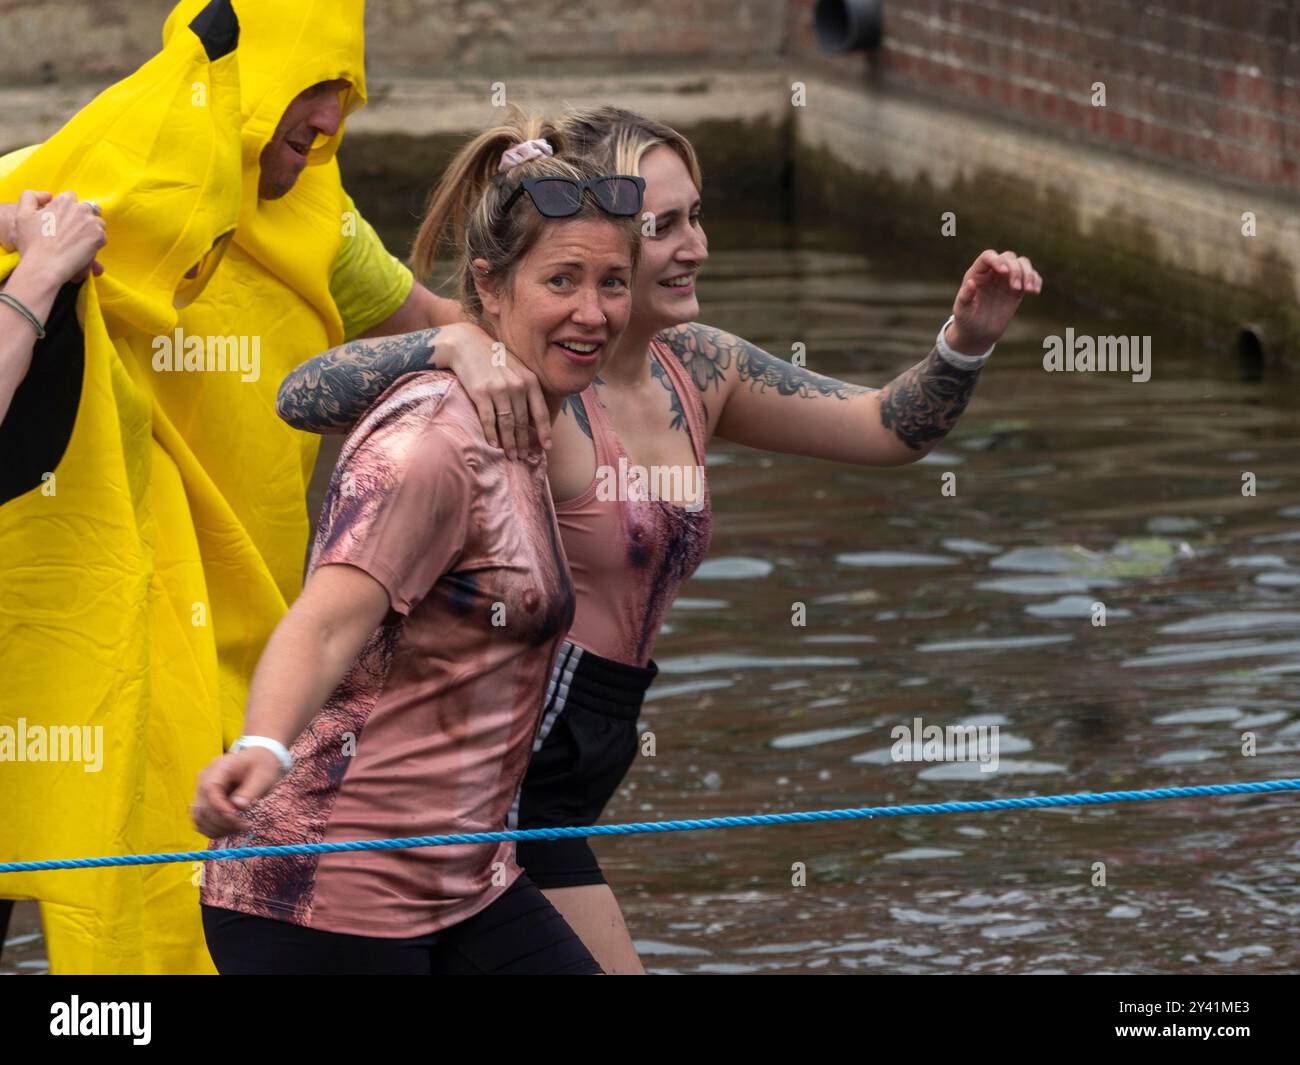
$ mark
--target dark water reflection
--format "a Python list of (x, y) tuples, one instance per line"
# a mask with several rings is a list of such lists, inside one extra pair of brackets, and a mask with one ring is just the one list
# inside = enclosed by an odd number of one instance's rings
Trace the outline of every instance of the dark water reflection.
[[(657, 756), (640, 760), (605, 816), (618, 821), (1214, 783), (1295, 776), (1300, 737), (1300, 486), (1296, 468), (1299, 390), (1293, 381), (1242, 382), (1236, 371), (1153, 337), (1153, 376), (1142, 384), (1120, 374), (1049, 374), (1041, 368), (1044, 335), (1144, 333), (1140, 324), (1052, 318), (1029, 304), (1002, 342), (960, 427), (925, 461), (899, 469), (865, 469), (760, 453), (718, 442), (710, 449), (716, 517), (713, 553), (672, 614), (655, 656), (663, 670), (642, 721), (656, 736)], [(1300, 963), (1299, 799), (1288, 795), (775, 827), (597, 841), (597, 846), (649, 969), (660, 972), (1282, 972)], [(702, 288), (705, 318), (784, 356), (803, 341), (810, 368), (877, 387), (925, 353), (948, 310), (957, 282), (896, 281), (861, 258), (830, 253), (713, 253)], [(927, 724), (1000, 726), (1000, 769), (984, 774), (973, 763), (894, 763), (889, 730), (920, 716)], [(807, 626), (791, 625), (793, 603), (807, 604)], [(1244, 471), (1256, 474), (1257, 496), (1241, 496)], [(793, 863), (805, 863), (807, 886), (791, 887)], [(1106, 604), (1106, 626), (1090, 623), (1094, 601)], [(956, 496), (940, 494), (945, 471), (957, 476)], [(1105, 862), (1107, 887), (1091, 886), (1096, 862)], [(1244, 732), (1256, 736), (1255, 756), (1242, 756)]]

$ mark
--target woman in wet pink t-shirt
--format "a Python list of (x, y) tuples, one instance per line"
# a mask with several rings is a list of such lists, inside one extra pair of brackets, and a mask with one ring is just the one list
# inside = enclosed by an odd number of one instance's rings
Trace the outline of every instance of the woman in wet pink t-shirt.
[[(347, 441), (332, 477), (303, 592), (265, 647), (250, 692), (244, 737), (200, 775), (194, 821), (221, 848), (502, 830), (526, 768), (556, 650), (573, 620), (574, 599), (546, 479), (546, 454), (536, 447), (515, 463), (484, 440), (473, 404), (452, 374), (432, 371), (403, 376), (370, 407)], [(208, 861), (201, 892), (205, 934), (220, 973), (599, 973), (589, 952), (515, 862), (511, 843)], [(449, 170), (432, 209), (457, 232), (465, 311), (537, 374), (551, 412), (586, 386), (628, 322), (642, 185), (638, 179), (604, 176), (588, 166), (551, 159), (535, 140), (542, 124), (519, 117), (467, 144)]]

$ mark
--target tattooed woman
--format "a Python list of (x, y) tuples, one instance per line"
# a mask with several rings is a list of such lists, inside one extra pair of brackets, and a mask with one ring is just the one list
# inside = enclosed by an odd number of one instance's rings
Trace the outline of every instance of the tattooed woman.
[[(513, 462), (483, 439), (476, 410), (453, 374), (430, 372), (405, 375), (377, 398), (348, 439), (333, 473), (303, 592), (270, 638), (250, 690), (244, 736), (200, 775), (193, 815), (218, 848), (503, 830), (528, 763), (548, 676), (573, 617), (574, 599), (539, 448)], [(591, 954), (519, 866), (508, 843), (208, 862), (200, 895), (205, 932), (217, 969), (225, 973), (598, 973)], [(536, 139), (546, 128), (520, 117), (473, 139), (454, 160), (430, 207), (430, 225), (456, 220), (462, 310), (535, 375), (549, 413), (589, 385), (628, 322), (642, 181), (551, 158)]]
[[(528, 376), (512, 367), (492, 378), (488, 342), (465, 324), (339, 347), (305, 364), (287, 378), (280, 393), (280, 413), (291, 425), (317, 432), (343, 431), (396, 375), (420, 366), (479, 366), (473, 385), (486, 437), (514, 450), (525, 443), (530, 415), (550, 453), (550, 484), (578, 598), (575, 621), (557, 659), (541, 728), (512, 822), (521, 828), (594, 824), (636, 756), (638, 709), (656, 669), (651, 657), (657, 632), (677, 590), (706, 553), (711, 523), (707, 480), (677, 478), (684, 490), (665, 499), (610, 498), (598, 490), (601, 477), (626, 457), (628, 465), (681, 471), (704, 465), (704, 448), (713, 435), (752, 447), (871, 466), (899, 466), (923, 458), (957, 423), (987, 359), (1025, 294), (1040, 292), (1042, 280), (1027, 258), (985, 250), (965, 274), (949, 317), (929, 354), (882, 389), (849, 384), (791, 365), (728, 332), (698, 323), (695, 280), (709, 253), (700, 215), (701, 173), (691, 143), (667, 126), (620, 109), (605, 107), (567, 114), (558, 124), (566, 145), (613, 172), (639, 174), (646, 182), (645, 206), (654, 230), (643, 242), (628, 329), (592, 387), (567, 401), (552, 427), (541, 421)], [(518, 860), (584, 940), (608, 973), (642, 972), (618, 905), (586, 840), (519, 843)], [(417, 274), (428, 277), (438, 234), (426, 217), (412, 255)]]

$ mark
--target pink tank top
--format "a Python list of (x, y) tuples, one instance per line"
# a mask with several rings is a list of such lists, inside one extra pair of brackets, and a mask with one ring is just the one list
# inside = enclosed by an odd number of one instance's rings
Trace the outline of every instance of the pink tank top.
[[(698, 390), (668, 346), (656, 336), (649, 351), (667, 373), (684, 411), (697, 465), (694, 469), (632, 467), (593, 385), (581, 393), (595, 447), (597, 470), (592, 483), (582, 495), (554, 505), (577, 599), (576, 614), (568, 639), (589, 651), (623, 663), (644, 666), (649, 662), (659, 629), (683, 582), (695, 571), (707, 552), (711, 534), (711, 505), (705, 472), (706, 414)], [(685, 497), (701, 500), (695, 510), (670, 503), (674, 476), (685, 488)]]

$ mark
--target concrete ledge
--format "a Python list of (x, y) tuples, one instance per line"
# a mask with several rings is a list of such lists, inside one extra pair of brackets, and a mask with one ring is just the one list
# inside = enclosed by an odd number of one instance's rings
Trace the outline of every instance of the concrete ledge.
[[(505, 101), (554, 115), (569, 106), (588, 106), (610, 102), (645, 113), (673, 125), (692, 126), (703, 120), (752, 121), (763, 117), (782, 118), (789, 103), (785, 71), (769, 68), (755, 71), (683, 71), (643, 74), (614, 72), (557, 77), (510, 77), (505, 83)], [(413, 136), (468, 133), (496, 122), (504, 111), (492, 104), (493, 80), (462, 76), (454, 79), (390, 78), (370, 82), (368, 105), (348, 122), (349, 134), (407, 134)], [(0, 88), (0, 114), (4, 114), (3, 151), (43, 140), (106, 86), (88, 85), (29, 88)]]
[[(1293, 300), (1300, 294), (1300, 206), (1270, 193), (1225, 189), (1213, 183), (1095, 149), (892, 96), (880, 96), (838, 84), (809, 82), (808, 105), (799, 111), (796, 129), (800, 147), (823, 149), (849, 167), (866, 172), (884, 172), (899, 182), (927, 181), (937, 194), (952, 194), (950, 209), (960, 217), (970, 205), (959, 190), (983, 171), (998, 171), (1029, 196), (1004, 205), (1010, 210), (1025, 210), (1035, 202), (1071, 202), (1080, 235), (1103, 244), (1135, 246), (1124, 220), (1143, 230), (1138, 247), (1155, 262), (1237, 285), (1273, 256), (1287, 263)], [(1241, 216), (1247, 210), (1255, 213), (1257, 236), (1243, 237)]]
[[(610, 103), (649, 115), (674, 126), (690, 126), (704, 120), (750, 121), (783, 117), (782, 106), (787, 103), (783, 70), (770, 69), (755, 71), (595, 74), (562, 77), (512, 77), (504, 81), (506, 101), (553, 116), (568, 108)], [(492, 105), (493, 81), (485, 78), (481, 81), (462, 77), (454, 80), (392, 79), (371, 85), (368, 106), (349, 122), (349, 132), (364, 134), (402, 133), (416, 136), (467, 132), (484, 128), (500, 119), (504, 108)]]

